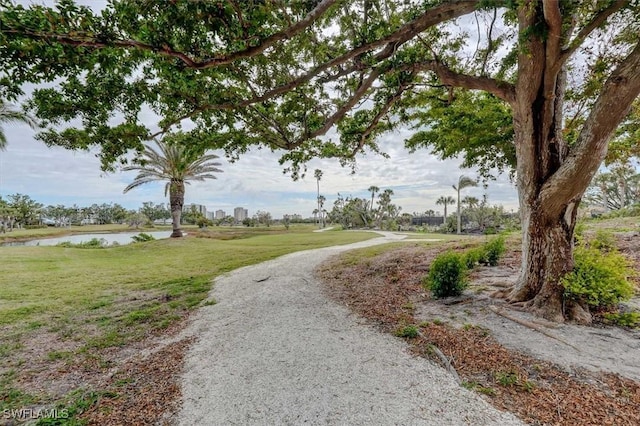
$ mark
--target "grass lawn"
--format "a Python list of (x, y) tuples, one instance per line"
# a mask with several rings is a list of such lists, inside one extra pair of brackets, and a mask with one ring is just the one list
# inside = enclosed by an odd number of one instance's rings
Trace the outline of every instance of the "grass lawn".
[(261, 235), (258, 230), (235, 235), (233, 239), (216, 239), (214, 234), (203, 233), (210, 238), (192, 238), (168, 239), (101, 249), (49, 247), (0, 247), (0, 376), (0, 410), (17, 408), (33, 404), (55, 401), (55, 397), (45, 391), (34, 392), (20, 385), (37, 379), (34, 371), (43, 372), (55, 364), (59, 368), (86, 368), (86, 363), (91, 362), (101, 368), (109, 368), (108, 362), (101, 360), (101, 351), (130, 344), (153, 334), (160, 334), (192, 309), (216, 301), (206, 300), (214, 277), (228, 271), (297, 251), (365, 240), (377, 236), (367, 232), (333, 232), (313, 233), (307, 227), (287, 232), (275, 228), (268, 231), (269, 235)]

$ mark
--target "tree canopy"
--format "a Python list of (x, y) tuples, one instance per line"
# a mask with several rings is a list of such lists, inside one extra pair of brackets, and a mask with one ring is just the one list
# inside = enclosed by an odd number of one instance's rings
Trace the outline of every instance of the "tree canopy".
[[(5, 0), (0, 3), (0, 35), (1, 63), (0, 97), (15, 101), (26, 83), (55, 83), (35, 90), (29, 106), (51, 127), (38, 137), (49, 144), (82, 149), (98, 144), (106, 167), (131, 148), (142, 149), (142, 141), (188, 121), (193, 122), (192, 138), (208, 148), (222, 148), (233, 158), (253, 145), (287, 150), (282, 161), (302, 162), (316, 156), (349, 158), (353, 153), (366, 148), (377, 151), (376, 136), (408, 118), (418, 118), (428, 125), (432, 121), (415, 112), (436, 110), (434, 89), (447, 92), (453, 86), (484, 90), (492, 95), (448, 94), (449, 101), (460, 108), (447, 109), (434, 125), (451, 131), (451, 119), (470, 113), (476, 102), (487, 102), (482, 120), (504, 122), (500, 111), (515, 101), (518, 57), (531, 47), (524, 40), (536, 37), (560, 37), (547, 31), (562, 31), (556, 66), (569, 64), (578, 84), (569, 95), (583, 103), (592, 104), (611, 67), (623, 62), (638, 40), (638, 2), (619, 1), (530, 3), (531, 10), (543, 5), (552, 10), (532, 17), (529, 26), (518, 29), (518, 1), (392, 1), (378, 0), (269, 2), (121, 0), (112, 2), (101, 12), (63, 0), (53, 8), (35, 5), (25, 8)], [(486, 145), (496, 167), (513, 163), (514, 156), (508, 130), (490, 144), (470, 119), (453, 134), (468, 133), (459, 143), (472, 151)], [(444, 156), (451, 155), (455, 145), (436, 139), (433, 143)], [(615, 49), (594, 48), (593, 41), (616, 41)], [(571, 29), (554, 25), (568, 15), (575, 20)], [(332, 138), (320, 138), (336, 125), (340, 135)], [(412, 139), (412, 147), (424, 142), (424, 131)], [(574, 106), (580, 122), (589, 110)], [(147, 108), (157, 116), (157, 120), (148, 120)], [(81, 126), (68, 126), (68, 122), (79, 118)], [(580, 63), (571, 59), (578, 54)]]

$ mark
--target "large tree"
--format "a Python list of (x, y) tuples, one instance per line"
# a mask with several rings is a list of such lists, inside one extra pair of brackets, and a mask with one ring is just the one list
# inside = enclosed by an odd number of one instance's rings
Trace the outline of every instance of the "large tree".
[(213, 161), (219, 157), (214, 154), (205, 154), (196, 148), (182, 145), (178, 143), (182, 138), (172, 135), (156, 141), (157, 149), (147, 144), (139, 164), (131, 165), (123, 168), (124, 171), (138, 171), (137, 177), (124, 189), (125, 193), (134, 188), (152, 182), (160, 181), (165, 182), (165, 195), (169, 195), (173, 229), (171, 237), (183, 237), (180, 226), (185, 194), (185, 185), (193, 181), (203, 181), (207, 179), (216, 179), (215, 174), (223, 171), (217, 167), (221, 164)]
[[(516, 175), (523, 225), (523, 255), (520, 279), (508, 297), (551, 319), (560, 320), (566, 315), (588, 319), (584, 307), (564, 300), (559, 278), (573, 268), (573, 234), (578, 203), (607, 152), (608, 143), (640, 92), (640, 6), (637, 0), (568, 1), (546, 0), (419, 1), (375, 0), (258, 1), (114, 0), (100, 14), (63, 0), (55, 10), (35, 5), (25, 9), (4, 0), (0, 1), (0, 96), (13, 101), (20, 95), (23, 82), (51, 82), (50, 87), (34, 91), (31, 104), (37, 116), (52, 127), (39, 136), (47, 143), (78, 149), (98, 144), (106, 167), (131, 148), (142, 149), (143, 141), (187, 121), (192, 127), (191, 143), (222, 148), (233, 158), (254, 146), (287, 150), (281, 159), (296, 177), (305, 161), (316, 156), (350, 158), (362, 150), (380, 151), (375, 138), (426, 105), (424, 93), (437, 87), (448, 94), (443, 102), (453, 102), (461, 89), (486, 92), (511, 110)], [(147, 107), (161, 118), (154, 126), (142, 121)], [(336, 140), (321, 137), (334, 127), (340, 134)], [(83, 127), (58, 127), (77, 118)]]

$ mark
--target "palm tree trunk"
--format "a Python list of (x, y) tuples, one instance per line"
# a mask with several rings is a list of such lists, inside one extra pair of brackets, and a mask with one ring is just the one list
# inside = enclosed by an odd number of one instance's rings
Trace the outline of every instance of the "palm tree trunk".
[(181, 229), (181, 214), (183, 209), (185, 189), (184, 181), (180, 180), (172, 180), (170, 187), (170, 204), (172, 220), (173, 230), (171, 236), (173, 238), (182, 237), (183, 235)]

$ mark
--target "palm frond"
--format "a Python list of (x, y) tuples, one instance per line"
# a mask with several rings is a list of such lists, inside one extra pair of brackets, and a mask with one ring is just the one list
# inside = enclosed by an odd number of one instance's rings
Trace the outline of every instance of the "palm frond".
[(209, 179), (216, 179), (215, 173), (220, 173), (224, 171), (217, 167), (222, 163), (212, 162), (220, 156), (213, 154), (205, 154), (194, 157), (195, 153), (180, 145), (168, 143), (162, 140), (156, 140), (157, 149), (145, 144), (144, 149), (140, 154), (141, 164), (136, 164), (124, 167), (122, 171), (137, 171), (138, 173), (133, 182), (125, 188), (125, 192), (138, 186), (155, 181), (168, 181), (165, 187), (165, 197), (170, 190), (172, 181), (181, 181), (189, 185), (189, 180), (202, 181)]

